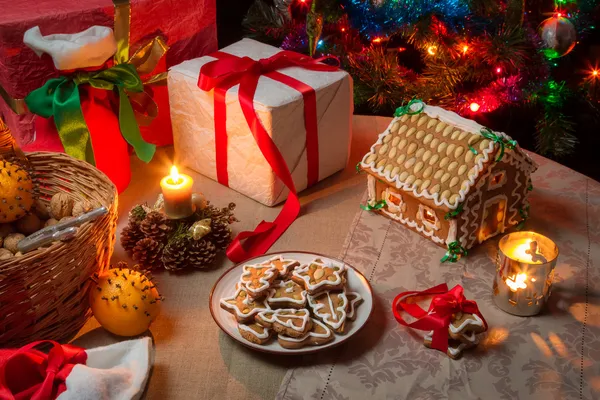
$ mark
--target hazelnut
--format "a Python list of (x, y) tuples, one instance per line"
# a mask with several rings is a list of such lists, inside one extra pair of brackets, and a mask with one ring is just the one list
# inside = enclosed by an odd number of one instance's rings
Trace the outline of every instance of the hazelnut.
[(13, 253), (9, 250), (4, 248), (0, 248), (0, 261), (9, 259), (13, 257)]
[(29, 214), (16, 221), (15, 226), (16, 224), (17, 231), (26, 235), (29, 235), (33, 233), (38, 231), (43, 226), (42, 222), (39, 217), (35, 214)]
[(8, 250), (13, 254), (18, 252), (17, 244), (26, 237), (24, 235), (20, 233), (12, 233), (7, 236), (4, 240), (3, 247)]
[(68, 216), (72, 216), (73, 206), (73, 199), (69, 197), (66, 193), (61, 192), (54, 194), (51, 200), (50, 207), (50, 213), (52, 217), (58, 220)]

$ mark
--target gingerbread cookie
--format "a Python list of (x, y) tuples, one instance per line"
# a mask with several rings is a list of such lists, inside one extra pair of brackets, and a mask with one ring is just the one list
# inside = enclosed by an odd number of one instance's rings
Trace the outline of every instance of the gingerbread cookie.
[(483, 320), (475, 314), (461, 313), (457, 313), (453, 318), (449, 326), (449, 335), (452, 339), (459, 340), (464, 340), (465, 336), (469, 336), (470, 337), (488, 330)]
[(224, 298), (220, 300), (220, 307), (233, 314), (238, 322), (241, 323), (252, 322), (257, 314), (262, 311), (271, 310), (264, 300), (256, 300), (251, 298), (245, 288), (239, 286), (233, 296)]
[(261, 345), (267, 343), (272, 336), (273, 331), (257, 323), (253, 323), (249, 324), (239, 324), (238, 329), (243, 338), (253, 343)]
[[(478, 340), (473, 334), (470, 339), (467, 335), (463, 335), (459, 340), (455, 339), (449, 338), (448, 345), (447, 355), (451, 358), (456, 360), (461, 357), (464, 350), (470, 349), (478, 345)], [(433, 330), (424, 336), (424, 343), (426, 347), (431, 348), (433, 334)]]
[(255, 318), (256, 322), (265, 327), (271, 328), (277, 333), (296, 338), (304, 336), (312, 327), (312, 322), (310, 318), (310, 315), (307, 309), (279, 309), (281, 310), (259, 312)]
[(335, 337), (334, 333), (324, 324), (316, 319), (312, 319), (312, 327), (308, 333), (301, 337), (296, 338), (283, 335), (278, 335), (278, 341), (281, 346), (288, 349), (294, 349), (301, 348), (308, 345), (312, 345), (317, 346), (325, 344), (333, 340)]
[(315, 295), (324, 291), (333, 290), (341, 290), (345, 284), (345, 266), (341, 266), (326, 264), (321, 259), (315, 259), (312, 263), (296, 268), (292, 273), (292, 279), (307, 290), (310, 295)]
[(240, 280), (246, 289), (249, 295), (254, 298), (259, 298), (267, 294), (268, 290), (277, 277), (278, 275), (278, 271), (276, 267), (270, 265), (266, 266), (262, 265), (243, 265), (243, 272)]
[(282, 279), (288, 277), (294, 268), (300, 265), (299, 261), (291, 259), (286, 259), (281, 255), (272, 258), (265, 262), (261, 263), (261, 265), (266, 266), (273, 266), (277, 269), (279, 273), (279, 277)]
[(361, 302), (362, 304), (363, 299), (358, 292), (345, 292), (347, 298), (349, 303), (347, 311), (347, 319), (353, 322), (356, 318), (356, 309)]
[(328, 291), (315, 296), (309, 295), (308, 298), (308, 303), (314, 315), (337, 333), (343, 333), (347, 316), (347, 310), (349, 303), (345, 293), (342, 291), (338, 292)]
[(281, 308), (293, 308), (300, 309), (306, 307), (307, 299), (307, 293), (302, 286), (291, 280), (286, 281), (276, 281), (271, 287), (267, 296), (267, 302), (272, 309)]

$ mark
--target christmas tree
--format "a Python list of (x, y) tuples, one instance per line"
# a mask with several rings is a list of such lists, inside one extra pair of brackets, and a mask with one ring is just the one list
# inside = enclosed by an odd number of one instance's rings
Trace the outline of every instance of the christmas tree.
[[(577, 146), (579, 134), (590, 126), (578, 126), (582, 114), (587, 116), (583, 121), (598, 125), (600, 102), (600, 66), (594, 60), (574, 74), (571, 51), (595, 33), (595, 24), (600, 17), (600, 2), (596, 0), (467, 0), (255, 0), (243, 23), (249, 36), (281, 47), (315, 56), (332, 55), (339, 57), (341, 65), (354, 77), (355, 106), (358, 112), (391, 115), (396, 107), (414, 98), (452, 110), (466, 117), (479, 120), (504, 109), (517, 109), (534, 117), (535, 127), (532, 143), (541, 154), (558, 158), (572, 153)], [(485, 124), (497, 129), (493, 121), (485, 120)]]

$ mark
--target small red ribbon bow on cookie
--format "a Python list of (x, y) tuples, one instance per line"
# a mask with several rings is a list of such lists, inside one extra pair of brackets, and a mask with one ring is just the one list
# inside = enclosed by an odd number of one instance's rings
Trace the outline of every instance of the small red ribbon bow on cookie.
[[(431, 347), (439, 350), (446, 353), (448, 349), (448, 329), (454, 315), (460, 312), (477, 315), (483, 322), (487, 330), (487, 323), (479, 310), (476, 302), (465, 298), (463, 286), (457, 285), (450, 290), (445, 283), (423, 291), (412, 291), (400, 293), (393, 301), (393, 310), (394, 316), (399, 323), (405, 326), (420, 330), (433, 331), (432, 342)], [(416, 304), (407, 302), (408, 298), (430, 296), (434, 296), (427, 311), (426, 311)], [(402, 310), (418, 320), (411, 323), (407, 323), (402, 316)]]
[[(53, 341), (46, 340), (34, 342), (15, 351), (4, 360), (0, 359), (0, 400), (18, 400), (22, 399), (43, 400), (55, 399), (58, 395), (66, 390), (65, 382), (73, 367), (77, 364), (85, 364), (87, 355), (84, 349), (70, 345), (62, 345)], [(47, 354), (34, 349), (43, 344), (49, 344), (53, 346)]]

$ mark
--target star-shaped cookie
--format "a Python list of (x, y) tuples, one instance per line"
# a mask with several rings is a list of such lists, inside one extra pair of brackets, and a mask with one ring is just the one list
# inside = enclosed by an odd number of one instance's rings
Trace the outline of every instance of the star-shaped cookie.
[(244, 323), (253, 322), (255, 315), (262, 311), (270, 310), (270, 308), (264, 300), (256, 300), (251, 298), (243, 286), (239, 286), (234, 295), (230, 297), (225, 297), (220, 300), (220, 307), (233, 314), (239, 323)]
[(331, 290), (342, 290), (345, 283), (345, 274), (346, 270), (344, 265), (325, 264), (321, 259), (317, 259), (309, 264), (296, 268), (292, 273), (292, 279), (307, 290), (309, 294), (315, 295), (324, 291)]
[(284, 278), (288, 277), (292, 270), (296, 267), (300, 265), (300, 262), (296, 260), (284, 258), (281, 254), (268, 260), (260, 264), (266, 266), (272, 266), (276, 267), (279, 273), (279, 278)]
[(267, 302), (271, 308), (275, 309), (278, 308), (293, 308), (300, 309), (306, 307), (307, 299), (307, 293), (305, 289), (292, 280), (288, 280), (286, 281), (276, 281), (271, 287), (267, 296)]
[(278, 269), (274, 266), (270, 265), (266, 266), (262, 265), (244, 265), (242, 274), (240, 280), (250, 296), (254, 298), (259, 298), (267, 294), (267, 291), (278, 276)]

